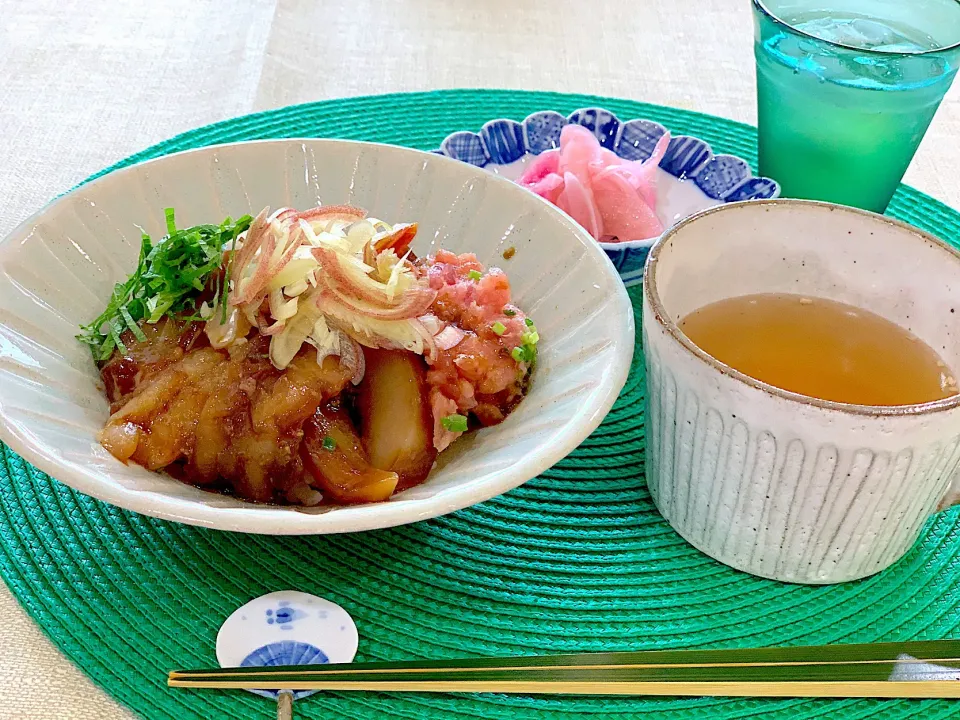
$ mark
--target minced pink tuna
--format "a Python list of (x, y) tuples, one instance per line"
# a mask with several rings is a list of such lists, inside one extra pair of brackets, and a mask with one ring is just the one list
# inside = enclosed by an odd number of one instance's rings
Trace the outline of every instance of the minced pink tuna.
[(442, 250), (418, 262), (421, 273), (427, 277), (431, 288), (439, 293), (430, 311), (450, 330), (440, 331), (436, 356), (428, 361), (430, 366), (427, 376), (435, 422), (435, 444), (441, 450), (460, 434), (443, 427), (443, 418), (456, 414), (473, 417), (482, 425), (491, 425), (501, 421), (513, 406), (523, 398), (533, 359), (518, 356), (517, 348), (523, 348), (525, 336), (528, 340), (531, 328), (524, 314), (512, 304), (508, 277), (498, 268), (485, 269), (473, 253), (458, 255)]

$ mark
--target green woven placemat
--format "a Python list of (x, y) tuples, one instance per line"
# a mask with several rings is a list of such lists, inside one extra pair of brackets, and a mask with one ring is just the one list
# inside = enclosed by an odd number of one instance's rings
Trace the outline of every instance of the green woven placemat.
[[(175, 668), (215, 666), (214, 641), (218, 625), (232, 610), (257, 595), (280, 589), (299, 589), (337, 601), (355, 617), (361, 637), (358, 661), (580, 651), (774, 645), (942, 638), (960, 635), (960, 523), (957, 511), (940, 514), (929, 523), (918, 543), (897, 566), (867, 580), (831, 587), (790, 586), (745, 575), (712, 561), (682, 541), (659, 516), (651, 502), (643, 477), (643, 372), (639, 345), (632, 372), (618, 403), (602, 426), (573, 454), (540, 477), (503, 496), (449, 516), (392, 530), (342, 536), (269, 538), (209, 531), (141, 517), (84, 497), (48, 478), (3, 447), (0, 472), (0, 574), (54, 643), (111, 695), (148, 718), (267, 718), (272, 711), (267, 701), (250, 695), (166, 689), (165, 672)], [(546, 107), (564, 112), (598, 103), (625, 118), (647, 117), (709, 141), (716, 150), (755, 159), (755, 131), (745, 125), (681, 110), (590, 96), (508, 91), (450, 91), (322, 102), (251, 115), (186, 133), (138, 154), (120, 165), (207, 144), (285, 136), (342, 137), (434, 149), (447, 133), (503, 116), (517, 119)], [(298, 716), (329, 720), (351, 718), (710, 718), (941, 718), (955, 715), (958, 706), (948, 701), (554, 698), (503, 696), (328, 694), (298, 702)], [(958, 244), (960, 214), (907, 187), (899, 190), (890, 212)], [(631, 292), (639, 316), (639, 294)]]

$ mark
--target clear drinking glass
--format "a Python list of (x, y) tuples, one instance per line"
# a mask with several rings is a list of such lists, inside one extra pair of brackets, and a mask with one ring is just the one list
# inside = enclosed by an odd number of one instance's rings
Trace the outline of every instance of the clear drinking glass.
[(784, 197), (825, 200), (883, 213), (906, 170), (941, 101), (956, 75), (960, 58), (960, 0), (753, 0), (758, 94), (759, 164), (760, 173), (779, 181)]

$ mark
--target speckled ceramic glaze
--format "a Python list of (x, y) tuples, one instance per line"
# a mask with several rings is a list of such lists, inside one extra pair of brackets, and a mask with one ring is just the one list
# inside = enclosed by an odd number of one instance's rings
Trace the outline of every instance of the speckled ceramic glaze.
[(960, 367), (960, 255), (939, 240), (907, 225), (859, 210), (805, 201), (769, 200), (723, 206), (701, 213), (667, 232), (651, 253), (645, 276), (643, 324), (647, 380), (647, 476), (651, 494), (664, 517), (691, 544), (728, 565), (766, 578), (803, 583), (832, 583), (864, 577), (888, 567), (906, 552), (931, 514), (955, 497), (960, 455), (960, 398), (913, 406), (877, 408), (814, 400), (755, 381), (704, 354), (679, 331), (676, 323), (689, 312), (715, 301), (744, 294), (782, 292), (807, 294), (866, 308), (910, 330), (935, 349), (954, 371)]
[[(531, 479), (574, 449), (603, 419), (624, 384), (633, 353), (634, 324), (630, 301), (613, 266), (590, 236), (564, 214), (515, 184), (449, 158), (392, 146), (332, 140), (289, 139), (214, 146), (171, 155), (113, 172), (60, 197), (0, 243), (0, 438), (36, 466), (77, 490), (122, 507), (161, 518), (227, 530), (274, 534), (298, 534), (347, 532), (399, 525), (440, 515), (493, 497)], [(306, 508), (256, 505), (202, 490), (113, 458), (95, 440), (108, 415), (108, 406), (89, 349), (75, 339), (79, 323), (88, 323), (102, 311), (114, 286), (136, 267), (142, 228), (157, 239), (164, 234), (164, 207), (174, 207), (181, 226), (215, 222), (265, 207), (357, 204), (381, 219), (418, 222), (421, 228), (413, 247), (420, 256), (440, 247), (460, 253), (473, 251), (484, 264), (501, 266), (510, 278), (516, 303), (535, 319), (541, 338), (539, 361), (528, 396), (502, 424), (464, 437), (443, 454), (427, 482), (376, 505)]]

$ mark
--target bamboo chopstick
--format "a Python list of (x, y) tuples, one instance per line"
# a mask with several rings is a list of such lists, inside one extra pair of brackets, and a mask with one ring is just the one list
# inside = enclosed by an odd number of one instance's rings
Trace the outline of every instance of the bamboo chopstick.
[(172, 687), (296, 690), (455, 692), (488, 692), (538, 694), (702, 695), (727, 696), (960, 698), (960, 641), (941, 641), (753, 649), (652, 651), (409, 662), (261, 668), (232, 668), (171, 672), (167, 683)]

